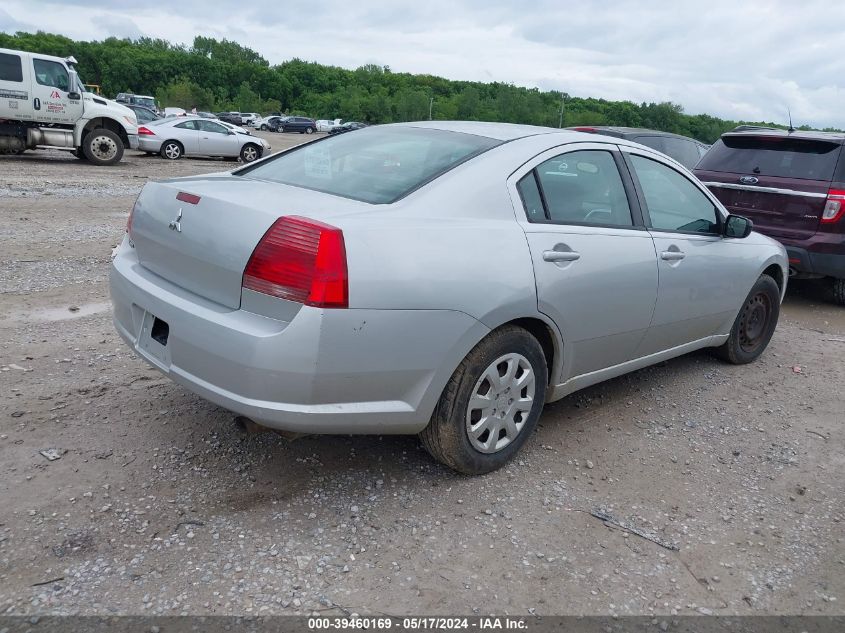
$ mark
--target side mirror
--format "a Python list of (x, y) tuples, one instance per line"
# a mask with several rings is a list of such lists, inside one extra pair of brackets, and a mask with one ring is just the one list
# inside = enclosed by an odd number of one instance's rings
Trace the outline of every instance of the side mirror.
[(70, 99), (73, 100), (77, 100), (81, 99), (81, 94), (77, 92), (69, 92), (67, 96), (69, 100)]
[(753, 222), (747, 218), (737, 215), (729, 215), (725, 221), (723, 227), (723, 236), (730, 238), (745, 238), (749, 236), (753, 229)]

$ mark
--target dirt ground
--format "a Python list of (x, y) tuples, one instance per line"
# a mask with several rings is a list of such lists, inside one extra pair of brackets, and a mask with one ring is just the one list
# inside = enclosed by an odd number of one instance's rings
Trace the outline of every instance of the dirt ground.
[[(408, 614), (845, 614), (845, 456), (845, 309), (827, 303), (819, 285), (794, 283), (788, 292), (780, 324), (767, 354), (751, 366), (733, 367), (700, 352), (599, 385), (546, 407), (539, 430), (516, 463), (487, 477), (463, 478), (433, 462), (415, 437), (308, 437), (291, 443), (274, 434), (246, 435), (233, 424), (233, 416), (169, 381), (130, 353), (111, 326), (107, 278), (111, 251), (121, 238), (135, 196), (147, 179), (229, 169), (232, 163), (197, 159), (172, 162), (131, 152), (119, 166), (98, 169), (61, 152), (32, 152), (0, 161), (0, 614)], [(266, 134), (275, 150), (307, 139), (296, 134)]]

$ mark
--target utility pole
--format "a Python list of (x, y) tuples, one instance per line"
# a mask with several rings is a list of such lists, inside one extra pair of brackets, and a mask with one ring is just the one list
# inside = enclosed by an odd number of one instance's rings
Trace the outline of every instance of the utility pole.
[(433, 103), (434, 99), (433, 97), (430, 97), (429, 112), (429, 120), (432, 120)]
[(563, 94), (561, 96), (560, 114), (559, 119), (559, 128), (562, 128), (563, 120), (564, 120), (565, 98)]

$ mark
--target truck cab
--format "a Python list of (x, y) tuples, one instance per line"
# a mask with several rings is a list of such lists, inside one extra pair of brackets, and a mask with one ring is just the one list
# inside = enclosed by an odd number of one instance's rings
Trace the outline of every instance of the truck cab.
[(23, 153), (26, 149), (48, 148), (68, 150), (96, 165), (111, 165), (120, 161), (126, 148), (137, 148), (138, 144), (136, 115), (130, 109), (87, 91), (75, 68), (76, 61), (73, 57), (63, 58), (22, 51), (0, 49), (0, 150)]

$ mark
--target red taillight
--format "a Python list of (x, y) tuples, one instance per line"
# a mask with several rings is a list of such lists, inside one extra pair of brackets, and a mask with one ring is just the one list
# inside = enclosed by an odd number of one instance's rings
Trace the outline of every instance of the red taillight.
[(581, 126), (579, 127), (574, 127), (573, 130), (576, 131), (592, 133), (596, 132), (596, 129), (592, 127), (587, 127)]
[(155, 133), (147, 128), (143, 126), (142, 126), (138, 128), (138, 135), (155, 135)]
[(841, 219), (845, 213), (845, 190), (837, 190), (831, 189), (828, 193), (826, 204), (821, 217), (821, 223), (834, 223)]
[(344, 238), (341, 229), (313, 220), (296, 216), (286, 216), (276, 220), (257, 245), (245, 269), (242, 286), (247, 289), (316, 307), (331, 308), (348, 308), (348, 276)]

